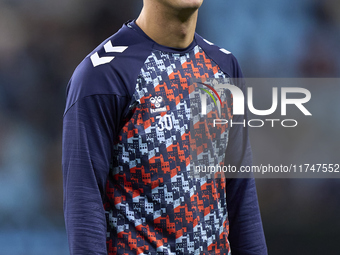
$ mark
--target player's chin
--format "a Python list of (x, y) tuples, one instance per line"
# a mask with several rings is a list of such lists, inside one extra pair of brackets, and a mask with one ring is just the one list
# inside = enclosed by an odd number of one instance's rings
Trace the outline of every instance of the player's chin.
[(179, 4), (180, 5), (184, 8), (193, 9), (197, 9), (202, 5), (203, 1), (204, 0), (177, 0)]

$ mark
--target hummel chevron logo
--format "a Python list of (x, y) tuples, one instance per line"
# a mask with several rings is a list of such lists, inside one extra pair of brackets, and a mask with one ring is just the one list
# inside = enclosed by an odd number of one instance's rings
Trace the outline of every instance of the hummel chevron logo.
[[(95, 52), (90, 58), (94, 67), (111, 62), (115, 57), (113, 56), (109, 56), (99, 57), (98, 52)], [(106, 53), (121, 53), (125, 51), (128, 47), (129, 46), (113, 46), (111, 41), (110, 40), (104, 45), (104, 49)]]

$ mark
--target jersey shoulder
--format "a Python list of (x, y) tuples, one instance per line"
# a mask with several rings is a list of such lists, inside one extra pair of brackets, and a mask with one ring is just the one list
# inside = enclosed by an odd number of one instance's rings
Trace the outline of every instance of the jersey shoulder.
[(195, 38), (197, 42), (197, 43), (210, 58), (219, 66), (221, 70), (225, 73), (231, 78), (241, 78), (243, 77), (241, 69), (235, 56), (229, 51), (216, 45), (197, 34), (195, 34)]
[(126, 22), (119, 31), (104, 41), (98, 46), (78, 65), (73, 74), (67, 87), (67, 99), (65, 113), (74, 104), (79, 100), (85, 97), (93, 95), (110, 94), (126, 97), (131, 97), (135, 88), (135, 82), (139, 74), (141, 68), (145, 60), (150, 53), (152, 47), (152, 43), (139, 34)]

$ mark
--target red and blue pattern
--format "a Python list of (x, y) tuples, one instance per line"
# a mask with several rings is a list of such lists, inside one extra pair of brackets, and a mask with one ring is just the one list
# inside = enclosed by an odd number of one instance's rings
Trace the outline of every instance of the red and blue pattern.
[(106, 188), (106, 200), (105, 204), (108, 227), (108, 254), (228, 254), (230, 250), (228, 240), (229, 227), (226, 203), (226, 186), (225, 179), (214, 175), (193, 175), (194, 165), (222, 165), (228, 141), (228, 125), (213, 127), (212, 118), (231, 119), (231, 94), (226, 90), (218, 95), (221, 106), (221, 116), (219, 116), (216, 101), (212, 98), (207, 98), (208, 110), (206, 117), (200, 113), (200, 93), (205, 93), (201, 88), (203, 83), (208, 90), (215, 82), (224, 82), (227, 78), (217, 65), (204, 52), (201, 47), (197, 46), (187, 53), (166, 53), (155, 49), (143, 64), (136, 86), (135, 101), (132, 117), (123, 126), (114, 150), (115, 155)]

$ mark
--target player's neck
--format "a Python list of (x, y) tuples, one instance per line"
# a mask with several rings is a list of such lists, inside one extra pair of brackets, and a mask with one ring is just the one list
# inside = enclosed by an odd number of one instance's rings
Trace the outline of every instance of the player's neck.
[(136, 24), (152, 39), (159, 44), (164, 46), (176, 48), (186, 48), (193, 42), (196, 27), (198, 10), (186, 10), (178, 11), (167, 8), (167, 9), (163, 6), (154, 6), (151, 8), (146, 8), (145, 5), (140, 15), (136, 21)]

